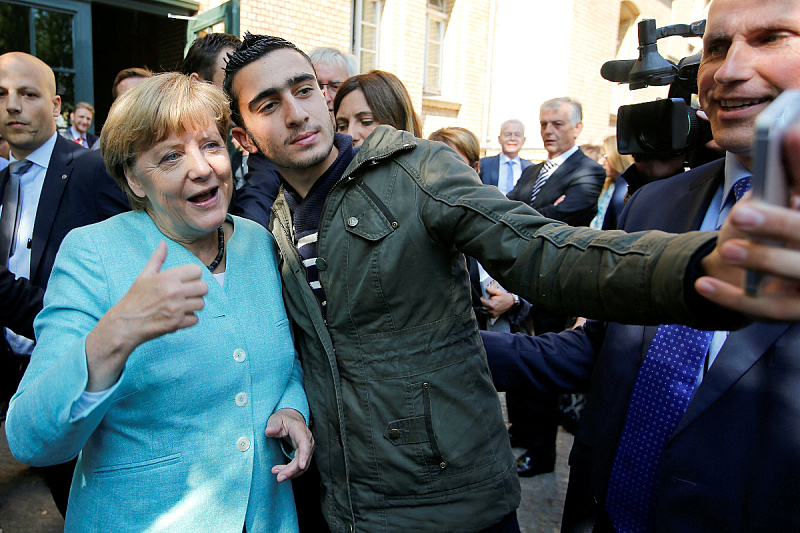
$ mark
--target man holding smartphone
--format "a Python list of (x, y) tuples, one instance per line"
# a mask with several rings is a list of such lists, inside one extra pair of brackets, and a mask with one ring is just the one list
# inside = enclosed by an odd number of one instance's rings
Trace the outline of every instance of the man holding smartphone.
[[(493, 377), (500, 388), (538, 387), (543, 390), (591, 387), (570, 459), (571, 471), (562, 531), (626, 532), (631, 531), (687, 532), (768, 531), (798, 530), (800, 513), (797, 504), (800, 482), (800, 324), (758, 322), (735, 332), (676, 331), (676, 326), (645, 327), (590, 321), (584, 331), (568, 332), (545, 339), (484, 337)], [(800, 4), (791, 0), (714, 0), (709, 12), (698, 79), (700, 101), (710, 121), (716, 142), (727, 151), (725, 158), (672, 178), (647, 185), (632, 197), (620, 222), (621, 228), (630, 231), (658, 229), (677, 233), (718, 228), (729, 215), (742, 227), (753, 227), (766, 217), (748, 202), (732, 207), (750, 185), (752, 162), (750, 150), (756, 117), (785, 89), (800, 87)], [(760, 245), (739, 241), (728, 244), (727, 252), (742, 259), (760, 249)], [(788, 155), (797, 158), (800, 133), (795, 133)], [(677, 338), (695, 350), (676, 350), (669, 344)]]

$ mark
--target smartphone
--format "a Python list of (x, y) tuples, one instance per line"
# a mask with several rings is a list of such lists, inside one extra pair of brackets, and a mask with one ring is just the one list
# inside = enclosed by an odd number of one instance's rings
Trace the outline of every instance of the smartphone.
[[(800, 120), (800, 90), (785, 90), (756, 118), (753, 151), (753, 165), (752, 188), (753, 195), (771, 204), (788, 207), (790, 195), (788, 179), (784, 171), (782, 145), (783, 137), (787, 129)], [(745, 289), (748, 294), (756, 294), (764, 278), (760, 272), (748, 271), (746, 275)], [(766, 241), (760, 241), (775, 245), (779, 244)]]

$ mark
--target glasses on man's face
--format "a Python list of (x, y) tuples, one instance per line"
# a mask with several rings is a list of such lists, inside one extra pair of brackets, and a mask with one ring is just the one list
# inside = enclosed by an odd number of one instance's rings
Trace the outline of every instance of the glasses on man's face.
[(327, 86), (329, 93), (334, 93), (338, 92), (339, 88), (340, 88), (343, 82), (339, 81), (332, 81), (327, 83), (318, 82), (318, 85), (321, 90), (325, 91)]

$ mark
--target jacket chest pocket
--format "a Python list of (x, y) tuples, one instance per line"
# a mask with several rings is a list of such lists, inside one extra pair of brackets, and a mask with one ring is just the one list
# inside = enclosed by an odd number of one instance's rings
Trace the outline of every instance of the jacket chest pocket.
[(366, 184), (360, 182), (346, 194), (342, 202), (342, 214), (345, 228), (348, 233), (373, 242), (381, 240), (399, 227), (397, 219), (384, 203), (380, 199)]

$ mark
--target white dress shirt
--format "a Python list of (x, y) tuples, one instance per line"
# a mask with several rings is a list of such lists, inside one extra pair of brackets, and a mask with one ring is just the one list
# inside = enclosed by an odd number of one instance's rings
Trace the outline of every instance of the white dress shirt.
[[(39, 202), (45, 177), (56, 141), (57, 133), (54, 133), (46, 142), (25, 158), (33, 163), (24, 175), (20, 176), (19, 217), (18, 230), (14, 238), (13, 253), (8, 262), (8, 269), (18, 278), (22, 277), (30, 279), (31, 275), (31, 250), (30, 245)], [(32, 353), (34, 341), (18, 335), (6, 329), (6, 337), (13, 351), (17, 354), (23, 355)], [(12, 163), (17, 160), (12, 153), (10, 159)], [(3, 211), (0, 205), (0, 213)]]

